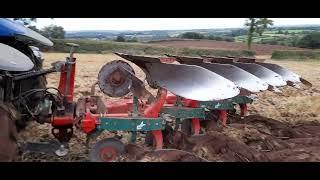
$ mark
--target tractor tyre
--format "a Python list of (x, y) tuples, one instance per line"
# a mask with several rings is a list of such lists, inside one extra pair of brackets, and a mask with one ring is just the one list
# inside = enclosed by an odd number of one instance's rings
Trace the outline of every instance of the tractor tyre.
[(16, 117), (17, 119), (17, 114), (14, 109), (14, 108), (1, 102), (0, 103), (0, 161), (3, 162), (11, 162), (16, 160), (18, 154), (17, 135), (17, 131), (15, 123)]

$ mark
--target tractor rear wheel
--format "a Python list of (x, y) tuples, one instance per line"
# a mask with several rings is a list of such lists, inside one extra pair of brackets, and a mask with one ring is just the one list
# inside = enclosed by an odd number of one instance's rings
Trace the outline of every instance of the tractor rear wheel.
[(18, 153), (17, 138), (17, 130), (15, 124), (15, 119), (16, 115), (15, 112), (11, 106), (6, 105), (1, 102), (0, 103), (0, 161), (3, 162), (8, 162), (15, 161), (17, 157)]

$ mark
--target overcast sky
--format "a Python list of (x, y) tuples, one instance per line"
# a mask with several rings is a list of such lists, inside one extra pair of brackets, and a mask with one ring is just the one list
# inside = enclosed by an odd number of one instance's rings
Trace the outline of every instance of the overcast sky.
[[(57, 18), (53, 19), (47, 18), (38, 18), (36, 24), (35, 24), (38, 28), (42, 28), (51, 24), (53, 24), (64, 27), (64, 29), (68, 31), (83, 30), (172, 30), (195, 29), (200, 29), (223, 28), (233, 28), (242, 27), (245, 22), (245, 18)], [(320, 25), (320, 18), (269, 18), (274, 20), (274, 26), (285, 25), (298, 25), (315, 24)]]

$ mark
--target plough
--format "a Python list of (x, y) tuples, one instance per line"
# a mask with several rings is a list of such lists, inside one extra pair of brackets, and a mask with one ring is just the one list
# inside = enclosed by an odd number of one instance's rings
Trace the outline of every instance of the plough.
[[(61, 156), (66, 155), (68, 149), (64, 146), (71, 140), (75, 126), (87, 135), (87, 144), (104, 131), (116, 132), (123, 131), (131, 133), (131, 142), (135, 142), (137, 137), (141, 133), (146, 135), (145, 140), (146, 144), (158, 150), (166, 147), (166, 143), (171, 141), (176, 131), (180, 131), (190, 136), (205, 133), (201, 122), (210, 121), (217, 121), (223, 125), (227, 124), (228, 113), (235, 113), (235, 106), (239, 104), (241, 116), (248, 116), (247, 104), (253, 102), (256, 94), (266, 90), (279, 92), (283, 86), (288, 85), (299, 89), (300, 83), (311, 86), (309, 82), (298, 75), (280, 66), (260, 61), (256, 59), (228, 57), (192, 57), (169, 55), (165, 57), (153, 57), (132, 55), (115, 52), (119, 57), (137, 65), (146, 74), (146, 81), (151, 88), (157, 89), (157, 94), (153, 95), (146, 87), (145, 83), (136, 76), (133, 68), (125, 60), (115, 60), (106, 64), (100, 69), (97, 80), (91, 88), (91, 95), (87, 97), (82, 97), (74, 102), (74, 87), (75, 83), (76, 59), (73, 52), (80, 46), (70, 43), (66, 45), (71, 46), (70, 54), (65, 61), (59, 61), (52, 64), (52, 68), (44, 69), (39, 68), (35, 70), (34, 63), (37, 57), (23, 53), (9, 43), (7, 38), (4, 43), (0, 42), (1, 61), (0, 65), (1, 71), (1, 101), (14, 104), (23, 117), (34, 119), (41, 123), (50, 123), (52, 127), (52, 134), (62, 145), (54, 152)], [(125, 146), (121, 140), (121, 136), (116, 136), (98, 141), (89, 151), (89, 157), (91, 161), (114, 161), (125, 152)], [(35, 89), (30, 88), (23, 92), (19, 91), (23, 81), (38, 78), (52, 72), (60, 72), (60, 79), (58, 88), (54, 88), (58, 93), (47, 92), (49, 88)], [(34, 41), (48, 46), (53, 45), (50, 41), (39, 34), (6, 20), (1, 19), (0, 26), (8, 31), (15, 31), (14, 27), (19, 27), (20, 31), (15, 33), (20, 36), (24, 36)], [(116, 100), (105, 99), (101, 96), (95, 95), (95, 88), (97, 84), (101, 91), (108, 96), (121, 98)], [(32, 95), (36, 96), (35, 106), (31, 106), (25, 98)], [(24, 39), (17, 40), (28, 49), (29, 48)], [(124, 97), (129, 93), (133, 94), (132, 98)], [(36, 49), (30, 48), (31, 53)]]
[[(176, 130), (180, 130), (189, 135), (199, 135), (201, 132), (201, 125), (200, 121), (207, 120), (219, 120), (222, 124), (226, 125), (227, 119), (227, 112), (234, 111), (237, 104), (240, 106), (242, 116), (248, 116), (247, 104), (253, 102), (252, 94), (268, 90), (273, 91), (287, 84), (280, 75), (268, 69), (255, 64), (235, 62), (228, 59), (228, 63), (219, 61), (220, 58), (209, 57), (203, 58), (187, 57), (167, 55), (171, 58), (158, 58), (152, 57), (131, 55), (120, 53), (114, 53), (124, 59), (130, 61), (138, 66), (145, 72), (147, 81), (150, 87), (158, 89), (157, 97), (153, 97), (151, 93), (146, 90), (142, 81), (135, 77), (133, 68), (128, 68), (129, 64), (119, 60), (108, 63), (100, 70), (98, 84), (102, 91), (110, 96), (115, 97), (123, 96), (131, 91), (134, 95), (132, 99), (125, 99), (121, 102), (117, 101), (117, 104), (110, 103), (110, 108), (117, 109), (117, 114), (109, 114), (101, 117), (99, 123), (98, 128), (106, 130), (124, 130), (133, 132), (132, 141), (135, 141), (136, 131), (148, 131), (146, 141), (147, 145), (153, 145), (155, 149), (161, 149), (164, 145), (164, 137), (168, 138), (167, 134)], [(119, 127), (112, 129), (107, 126), (101, 126), (101, 124), (120, 124), (121, 121), (123, 126), (130, 123), (134, 125), (127, 129)], [(244, 70), (248, 67), (258, 67), (263, 73)], [(127, 122), (120, 120), (121, 118), (115, 120), (110, 117), (118, 117), (119, 116), (128, 117)], [(148, 99), (148, 102), (139, 104), (139, 100)], [(181, 64), (173, 64), (174, 60)], [(215, 114), (214, 118), (208, 114)], [(262, 79), (268, 79), (267, 83)], [(150, 98), (153, 99), (150, 104)], [(93, 125), (91, 129), (95, 129)]]

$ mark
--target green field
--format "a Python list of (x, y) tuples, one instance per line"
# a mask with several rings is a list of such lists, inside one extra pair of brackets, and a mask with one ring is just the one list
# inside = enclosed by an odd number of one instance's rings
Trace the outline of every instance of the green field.
[(285, 60), (289, 59), (294, 60), (320, 60), (320, 51), (313, 51), (309, 50), (307, 51), (274, 51), (272, 54), (272, 59), (281, 60)]
[[(260, 37), (258, 34), (254, 34), (252, 42), (254, 43), (269, 44), (277, 45), (294, 46), (296, 42), (310, 31), (302, 30), (283, 30), (279, 32), (278, 30), (274, 30), (272, 31), (268, 31), (264, 32)], [(235, 41), (238, 42), (246, 42), (247, 40), (247, 35), (241, 35), (243, 36), (239, 36), (235, 37)]]

